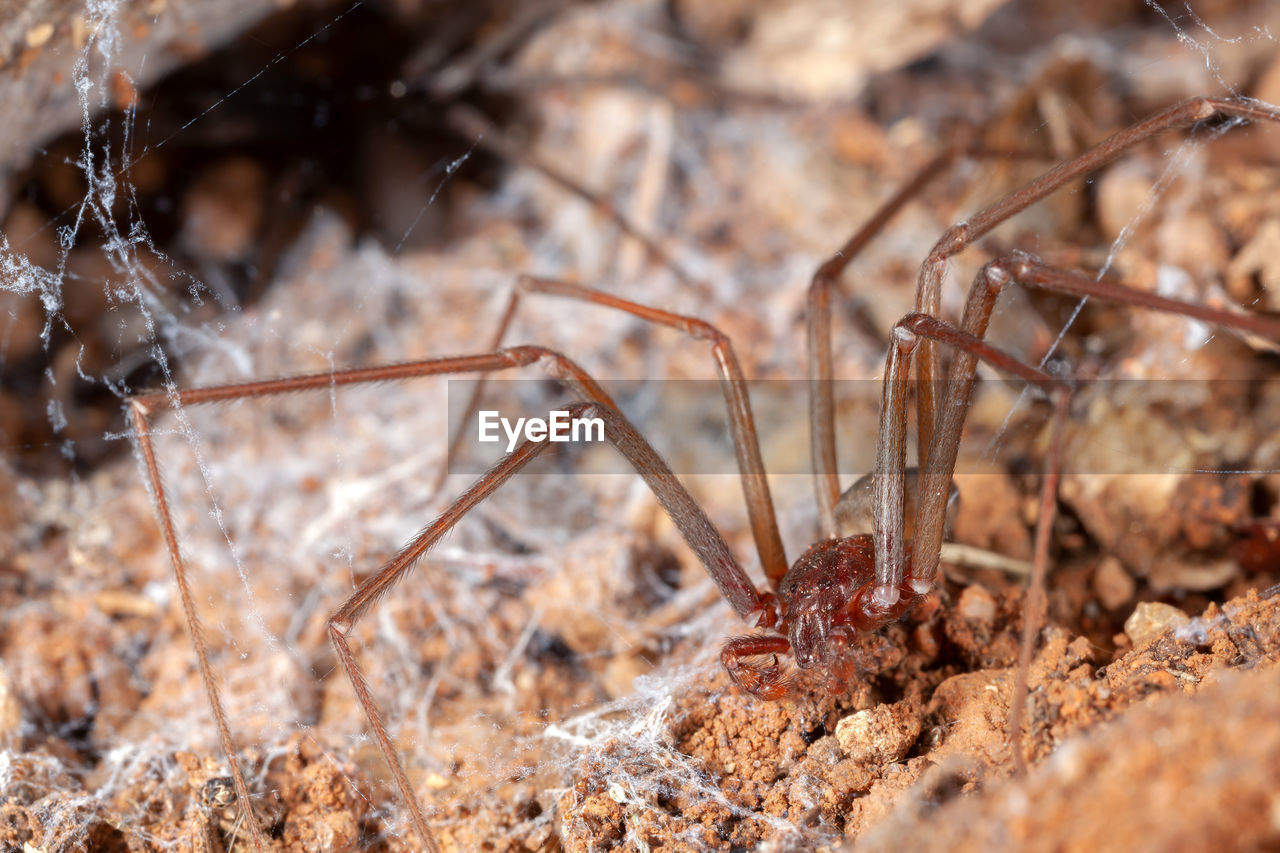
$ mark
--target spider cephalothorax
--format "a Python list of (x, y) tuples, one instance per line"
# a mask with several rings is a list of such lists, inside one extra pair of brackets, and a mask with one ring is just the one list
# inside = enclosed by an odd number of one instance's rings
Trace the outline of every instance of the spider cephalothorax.
[(878, 602), (874, 558), (874, 539), (870, 534), (819, 541), (807, 548), (780, 582), (775, 600), (768, 601), (761, 624), (770, 626), (776, 634), (735, 638), (725, 645), (720, 658), (737, 685), (767, 700), (782, 697), (791, 685), (777, 659), (765, 665), (748, 663), (745, 658), (791, 652), (799, 669), (820, 669), (831, 688), (842, 688), (853, 674), (854, 664), (847, 653), (860, 633), (871, 631), (899, 618), (921, 594), (907, 579), (898, 586), (896, 600)]

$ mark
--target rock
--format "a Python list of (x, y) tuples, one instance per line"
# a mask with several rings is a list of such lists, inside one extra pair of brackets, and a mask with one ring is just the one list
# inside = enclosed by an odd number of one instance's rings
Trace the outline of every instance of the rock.
[(1176, 607), (1160, 602), (1140, 602), (1125, 622), (1124, 631), (1136, 648), (1153, 639), (1166, 631), (1189, 624), (1190, 618)]
[(979, 625), (990, 627), (995, 618), (997, 608), (995, 598), (984, 588), (975, 584), (967, 587), (962, 591), (958, 599), (957, 608), (960, 615), (965, 621)]
[(892, 705), (881, 705), (869, 710), (860, 711), (841, 720), (837, 725), (835, 735), (837, 741), (850, 759), (859, 764), (889, 764), (902, 759), (920, 734), (921, 726), (918, 713), (905, 702)]

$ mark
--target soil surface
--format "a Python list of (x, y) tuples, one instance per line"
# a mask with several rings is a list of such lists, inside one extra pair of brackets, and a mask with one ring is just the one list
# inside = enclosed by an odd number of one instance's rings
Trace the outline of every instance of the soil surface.
[[(1213, 32), (1145, 9), (1098, 3), (1065, 22), (1049, 3), (921, 5), (908, 21), (863, 22), (886, 48), (844, 65), (862, 31), (823, 3), (615, 2), (558, 6), (531, 27), (495, 3), (442, 55), (398, 57), (373, 117), (352, 109), (341, 147), (297, 157), (335, 168), (292, 171), (252, 110), (153, 153), (155, 169), (127, 173), (152, 233), (118, 256), (129, 203), (77, 237), (58, 332), (46, 334), (44, 302), (6, 277), (5, 371), (8, 448), (0, 466), (0, 850), (252, 850), (213, 724), (152, 502), (118, 414), (124, 393), (488, 351), (516, 274), (557, 275), (715, 324), (732, 341), (752, 389), (783, 540), (792, 559), (817, 538), (805, 408), (805, 290), (815, 268), (938, 150), (965, 137), (1001, 155), (961, 163), (930, 187), (856, 259), (835, 301), (842, 486), (871, 468), (886, 331), (912, 306), (916, 268), (945, 228), (1139, 117), (1189, 96), (1224, 90), (1280, 102), (1280, 69), (1265, 6), (1222, 2), (1198, 11)], [(476, 508), (352, 630), (355, 653), (442, 849), (468, 851), (971, 849), (1133, 850), (1280, 849), (1280, 366), (1273, 341), (1216, 334), (1182, 320), (1012, 290), (998, 308), (989, 338), (1019, 358), (1076, 376), (1051, 542), (1047, 612), (1021, 697), (1014, 689), (1048, 426), (1047, 406), (987, 372), (966, 423), (949, 552), (937, 590), (849, 651), (855, 675), (842, 691), (800, 672), (787, 698), (766, 702), (734, 688), (718, 661), (723, 641), (747, 632), (643, 484), (600, 447), (565, 451)], [(328, 615), (483, 471), (480, 445), (445, 457), (468, 388), (436, 378), (179, 409), (156, 417), (156, 447), (201, 622), (259, 822), (276, 850), (420, 850), (366, 717), (326, 637)], [(1280, 130), (1212, 125), (1192, 144), (1171, 132), (1012, 220), (954, 263), (942, 310), (953, 318), (980, 263), (1011, 248), (1182, 299), (1254, 311), (1280, 310), (1280, 277), (1268, 250), (1280, 233)], [(618, 394), (619, 405), (672, 464), (754, 579), (760, 575), (707, 343), (615, 311), (537, 295), (524, 300), (503, 342), (560, 349)], [(37, 162), (6, 206), (9, 245), (56, 271), (63, 202), (100, 193), (67, 177), (65, 155)], [(365, 12), (277, 20), (245, 40), (259, 51), (280, 33), (290, 80), (332, 80), (357, 51), (343, 41)], [(532, 368), (488, 398), (530, 416), (567, 401), (565, 388)], [(547, 171), (590, 186), (655, 242), (647, 248)], [(202, 69), (187, 77), (241, 105), (279, 104)], [(495, 120), (483, 134), (434, 135), (448, 109)], [(363, 105), (360, 90), (313, 100), (307, 107)], [(1024, 733), (1010, 736), (1013, 702), (1024, 701)], [(76, 134), (48, 150), (77, 152)]]

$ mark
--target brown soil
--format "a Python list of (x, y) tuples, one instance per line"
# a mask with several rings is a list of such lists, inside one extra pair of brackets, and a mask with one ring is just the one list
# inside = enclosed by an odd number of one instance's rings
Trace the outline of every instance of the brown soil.
[[(1280, 470), (1278, 364), (1263, 342), (1222, 339), (1201, 346), (1184, 322), (1091, 306), (1062, 343), (1075, 374), (1089, 378), (1239, 380), (1085, 384), (1074, 401), (1052, 550), (1048, 617), (1029, 676), (1022, 776), (1007, 729), (1024, 600), (1019, 576), (949, 564), (939, 590), (854, 650), (860, 676), (838, 695), (802, 678), (793, 696), (770, 704), (735, 691), (716, 660), (722, 640), (744, 630), (658, 507), (632, 477), (556, 472), (518, 478), (465, 520), (356, 630), (357, 652), (442, 846), (448, 850), (837, 850), (846, 848), (1279, 849), (1280, 475), (1187, 475), (1188, 469)], [(718, 76), (666, 72), (617, 19), (649, 5), (605, 2), (559, 16), (510, 61), (519, 73), (629, 80), (626, 85), (534, 87), (522, 112), (539, 117), (528, 144), (612, 197), (697, 275), (692, 288), (646, 258), (600, 214), (526, 168), (509, 171), (498, 194), (461, 181), (438, 244), (393, 251), (371, 242), (343, 201), (308, 209), (272, 266), (277, 281), (247, 308), (190, 327), (216, 344), (182, 357), (180, 382), (191, 385), (482, 350), (516, 272), (558, 273), (713, 322), (734, 340), (748, 377), (802, 377), (804, 284), (819, 261), (961, 123), (1003, 115), (986, 129), (994, 145), (1067, 150), (1214, 82), (1163, 19), (1115, 18), (1109, 3), (1082, 12), (1071, 34), (1134, 61), (1119, 71), (1057, 42), (1053, 4), (1026, 3), (1000, 13), (1041, 36), (1010, 54), (1007, 17), (974, 34), (950, 31), (858, 70), (872, 85), (857, 102), (830, 55), (815, 60), (804, 90), (773, 91), (768, 81), (795, 62), (766, 4), (671, 3), (695, 43), (724, 54)], [(158, 446), (204, 624), (259, 816), (279, 850), (412, 850), (417, 846), (356, 700), (325, 639), (327, 614), (474, 477), (457, 473), (432, 495), (449, 430), (444, 383), (428, 382), (188, 410), (162, 420)], [(0, 472), (0, 849), (245, 851), (250, 847), (213, 729), (149, 497), (128, 453), (73, 479)], [(1029, 248), (1055, 263), (1096, 269), (1124, 231), (1113, 273), (1142, 287), (1167, 286), (1169, 268), (1187, 272), (1182, 298), (1276, 310), (1280, 288), (1264, 250), (1280, 217), (1275, 133), (1234, 131), (1192, 150), (1154, 206), (1149, 191), (1168, 167), (1167, 143), (1150, 146), (1018, 219), (956, 265), (962, 280), (996, 248)], [(945, 227), (1044, 167), (1004, 161), (960, 169), (910, 207), (849, 274), (836, 342), (841, 377), (876, 377), (884, 332), (910, 306), (915, 266)], [(968, 422), (954, 541), (1023, 561), (1029, 558), (1046, 427), (1039, 406), (1011, 408), (1020, 388), (986, 381)], [(578, 314), (552, 299), (529, 301), (508, 341), (558, 347), (604, 379), (714, 379), (705, 345), (605, 312)], [(991, 338), (1029, 361), (1043, 357), (1072, 305), (1018, 293), (998, 313)], [(736, 477), (718, 473), (684, 478), (750, 571), (757, 571)], [(1212, 43), (1216, 70), (1256, 96), (1280, 101), (1280, 65), (1255, 43)], [(811, 478), (797, 474), (772, 481), (789, 554), (814, 539)], [(682, 473), (696, 469), (702, 434), (678, 429), (637, 401), (632, 415)], [(856, 400), (841, 409), (843, 482), (867, 468), (875, 418)], [(804, 412), (771, 418), (767, 458), (775, 470), (807, 470)], [(214, 217), (206, 236), (255, 237), (196, 179), (180, 209)], [(1222, 3), (1219, 32), (1264, 26), (1259, 9)], [(418, 169), (371, 144), (360, 162)], [(416, 215), (432, 186), (393, 200)], [(38, 314), (13, 335), (38, 349)], [(993, 54), (981, 73), (961, 73), (974, 50)], [(951, 59), (906, 67), (935, 48)], [(1132, 69), (1150, 64), (1167, 71), (1157, 82)]]
[[(868, 841), (868, 848), (981, 849), (1012, 844), (1032, 849), (1248, 849), (1280, 839), (1270, 787), (1276, 782), (1278, 741), (1273, 723), (1280, 645), (1280, 600), (1252, 595), (1209, 610), (1178, 628), (1156, 631), (1138, 647), (1100, 668), (1096, 648), (1062, 630), (1050, 630), (1030, 673), (1032, 718), (1023, 749), (1038, 767), (1026, 777), (1014, 778), (1007, 730), (1018, 599), (1008, 595), (997, 608), (938, 609), (875, 640), (866, 675), (875, 686), (863, 697), (828, 697), (820, 688), (802, 691), (793, 703), (762, 705), (732, 691), (716, 690), (676, 703), (667, 742), (647, 747), (694, 757), (721, 792), (715, 800), (652, 786), (620, 798), (615, 780), (637, 772), (626, 763), (634, 747), (621, 743), (589, 761), (562, 810), (566, 848), (585, 851), (602, 840), (637, 839), (655, 849), (672, 849), (683, 836), (700, 839), (705, 849), (740, 850), (779, 836), (765, 815), (785, 820), (812, 846), (835, 846), (841, 835)], [(1178, 821), (1181, 799), (1196, 797), (1195, 818)], [(926, 820), (929, 834), (906, 829)], [(966, 667), (958, 660), (983, 661), (983, 668)], [(939, 667), (939, 657), (950, 655), (958, 662)], [(930, 636), (922, 650), (910, 638)]]

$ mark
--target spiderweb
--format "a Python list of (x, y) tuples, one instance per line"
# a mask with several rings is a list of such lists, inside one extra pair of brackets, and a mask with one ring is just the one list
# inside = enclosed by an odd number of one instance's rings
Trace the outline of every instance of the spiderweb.
[[(853, 91), (762, 92), (758, 73), (728, 80), (715, 107), (700, 76), (643, 77), (682, 51), (656, 3), (621, 1), (559, 9), (539, 27), (505, 27), (497, 4), (488, 25), (521, 37), (498, 50), (494, 81), (545, 81), (484, 93), (493, 112), (538, 118), (537, 147), (666, 242), (695, 285), (652, 263), (605, 218), (527, 167), (484, 174), (482, 140), (461, 137), (418, 151), (424, 127), (438, 129), (449, 102), (425, 97), (411, 74), (334, 91), (290, 81), (300, 61), (369, 37), (360, 2), (302, 14), (265, 47), (225, 50), (230, 77), (176, 76), (152, 91), (146, 58), (129, 61), (120, 5), (92, 3), (71, 81), (84, 116), (78, 133), (37, 157), (16, 210), (35, 220), (20, 242), (12, 215), (0, 240), (0, 357), (7, 371), (37, 365), (27, 386), (8, 385), (5, 402), (48, 426), (41, 439), (19, 425), (6, 466), (13, 528), (8, 537), (0, 788), (27, 817), (25, 841), (45, 851), (130, 844), (182, 850), (204, 838), (249, 849), (234, 807), (218, 794), (225, 772), (154, 520), (117, 408), (131, 392), (483, 351), (515, 273), (561, 275), (715, 322), (736, 342), (748, 376), (791, 380), (802, 370), (804, 285), (815, 266), (887, 191), (882, 147), (921, 154), (955, 122), (979, 120), (1019, 94), (1018, 80), (1041, 79), (1040, 100), (1013, 124), (1014, 144), (1052, 148), (1064, 127), (1115, 128), (1182, 95), (1235, 92), (1262, 73), (1273, 42), (1262, 14), (1212, 21), (1197, 8), (1150, 4), (1154, 19), (1109, 30), (1077, 29), (1017, 51), (1000, 42), (1004, 8), (977, 34), (940, 41), (933, 67), (864, 69), (870, 116), (843, 116), (837, 108)], [(664, 838), (684, 849), (839, 844), (843, 823), (821, 815), (829, 781), (807, 763), (778, 795), (727, 790), (724, 757), (688, 746), (718, 725), (690, 712), (699, 701), (728, 715), (752, 707), (718, 675), (717, 647), (739, 624), (638, 480), (552, 471), (516, 479), (458, 527), (356, 631), (357, 653), (437, 832), (457, 848), (534, 849), (557, 833), (571, 846), (646, 850)], [(262, 815), (290, 849), (416, 847), (376, 746), (323, 633), (326, 615), (470, 481), (459, 473), (433, 493), (450, 426), (446, 383), (430, 380), (180, 410), (157, 421), (157, 448), (232, 724)], [(559, 348), (602, 378), (713, 379), (703, 345), (620, 315), (531, 299), (506, 341)], [(966, 165), (883, 235), (851, 273), (850, 284), (885, 282), (868, 307), (880, 330), (910, 308), (914, 266), (945, 227), (1025, 176), (1021, 166)], [(1127, 276), (1169, 247), (1151, 236), (1219, 179), (1205, 144), (1171, 142), (1169, 155), (1133, 157), (1135, 204), (1121, 209), (1103, 261)], [(288, 145), (260, 143), (254, 157), (198, 159), (243, 131), (237, 108), (251, 102), (304, 115), (334, 142), (293, 162)], [(736, 478), (722, 473), (686, 478), (740, 558), (755, 567)], [(813, 539), (810, 480), (798, 474), (774, 479), (783, 534), (792, 557)], [(1053, 254), (1062, 223), (1079, 217), (1070, 199), (1022, 215), (995, 239)], [(837, 318), (840, 375), (873, 380), (881, 368), (882, 342), (848, 331), (856, 317)], [(680, 470), (696, 468), (657, 410), (631, 413)], [(989, 454), (1010, 455), (1015, 389), (986, 415)], [(770, 448), (776, 470), (804, 470), (803, 412)], [(1032, 351), (1017, 305), (1001, 310), (994, 334)], [(453, 80), (468, 70), (409, 50), (399, 63)], [(156, 181), (183, 185), (176, 226), (159, 215)], [(243, 178), (264, 208), (247, 214), (221, 193)], [(961, 258), (946, 289), (951, 314), (973, 270)], [(1167, 369), (1188, 347), (1142, 354), (1144, 370)], [(161, 120), (147, 103), (173, 91), (192, 95)], [(840, 450), (851, 471), (869, 457), (856, 434)], [(75, 176), (70, 207), (40, 178)], [(728, 31), (687, 13), (708, 45)], [(770, 59), (745, 43), (726, 67)], [(181, 171), (192, 161), (220, 176), (204, 185)], [(829, 708), (786, 711), (812, 729)], [(1233, 299), (1217, 283), (1185, 297)], [(598, 87), (545, 83), (555, 78), (604, 80)], [(63, 467), (42, 477), (41, 447)], [(377, 124), (352, 129), (372, 101)], [(858, 142), (860, 120), (886, 128)]]

